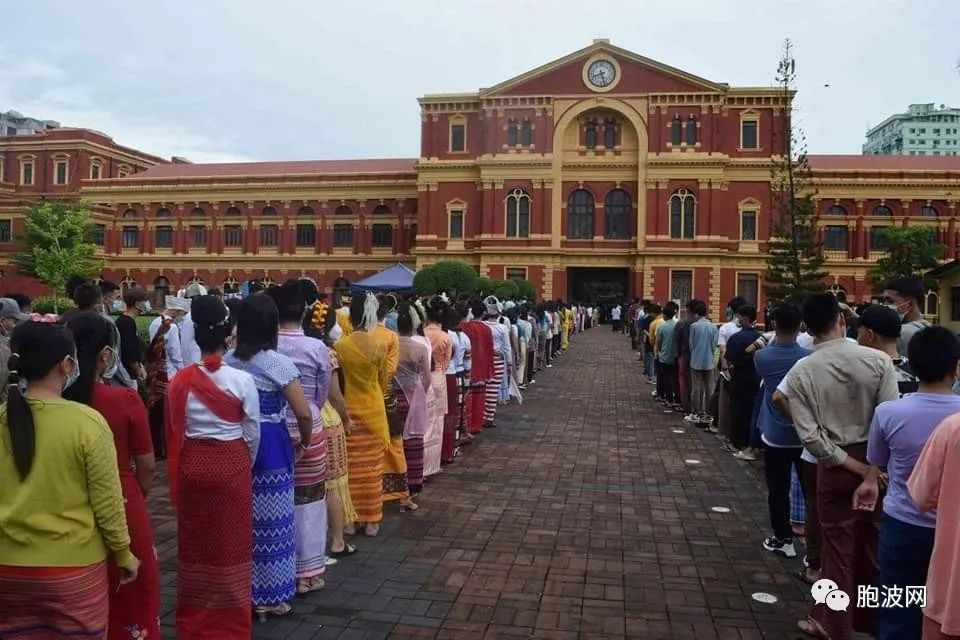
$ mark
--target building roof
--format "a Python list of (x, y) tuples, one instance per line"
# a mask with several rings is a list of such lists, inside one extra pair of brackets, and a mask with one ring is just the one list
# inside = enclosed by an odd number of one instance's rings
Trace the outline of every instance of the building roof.
[(960, 156), (920, 156), (898, 155), (854, 155), (808, 155), (808, 161), (812, 170), (816, 172), (825, 171), (837, 171), (844, 172), (863, 171), (867, 172), (884, 171), (896, 172), (911, 171), (947, 171), (960, 173)]
[(176, 163), (156, 165), (129, 178), (134, 180), (153, 179), (227, 177), (272, 176), (325, 174), (342, 175), (346, 174), (411, 173), (415, 171), (416, 159), (359, 159), (352, 160), (277, 161), (271, 162), (215, 163), (194, 164), (190, 163)]
[(925, 274), (926, 278), (938, 280), (945, 278), (957, 272), (960, 268), (960, 260), (955, 259), (929, 271)]

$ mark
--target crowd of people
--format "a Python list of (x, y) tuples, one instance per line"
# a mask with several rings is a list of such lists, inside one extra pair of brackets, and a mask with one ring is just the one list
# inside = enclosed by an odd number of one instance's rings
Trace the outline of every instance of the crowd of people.
[(410, 513), (420, 507), (423, 485), (486, 430), (497, 427), (500, 407), (514, 400), (566, 351), (571, 338), (596, 323), (592, 308), (555, 301), (537, 304), (486, 299), (356, 294), (334, 310), (309, 279), (251, 288), (249, 296), (237, 300), (195, 284), (165, 299), (164, 310), (150, 322), (146, 349), (138, 334), (138, 317), (152, 312), (146, 290), (77, 280), (69, 288), (77, 308), (59, 316), (31, 314), (29, 298), (12, 294), (0, 299), (0, 359), (6, 367), (5, 402), (0, 411), (0, 638), (74, 637), (147, 640), (159, 637), (159, 571), (147, 506), (158, 460), (163, 460), (178, 527), (176, 624), (178, 638), (250, 638), (254, 619), (288, 614), (293, 597), (322, 589), (327, 568), (359, 552), (350, 536), (377, 536), (386, 508)]
[[(667, 412), (682, 412), (686, 421), (718, 437), (718, 446), (743, 462), (763, 461), (772, 534), (761, 543), (765, 550), (791, 559), (798, 556), (795, 538), (804, 537), (803, 565), (794, 576), (812, 586), (824, 577), (850, 597), (849, 609), (816, 604), (798, 627), (806, 635), (820, 639), (848, 640), (858, 631), (886, 640), (960, 638), (960, 497), (955, 480), (960, 472), (960, 398), (957, 387), (960, 339), (948, 329), (930, 325), (921, 314), (924, 286), (912, 278), (899, 278), (887, 284), (881, 301), (852, 308), (829, 292), (771, 307), (764, 332), (757, 328), (758, 309), (737, 296), (726, 307), (727, 322), (718, 327), (709, 319), (705, 302), (691, 299), (682, 314), (675, 302), (635, 301), (622, 312), (628, 320), (623, 327), (642, 362), (646, 382), (656, 385), (651, 392)], [(925, 586), (925, 598), (915, 596)]]

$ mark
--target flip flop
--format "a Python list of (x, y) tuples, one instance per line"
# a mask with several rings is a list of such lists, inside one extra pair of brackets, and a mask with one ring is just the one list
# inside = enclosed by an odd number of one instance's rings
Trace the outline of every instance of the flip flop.
[(344, 549), (340, 551), (332, 551), (328, 554), (329, 557), (338, 559), (351, 556), (358, 553), (358, 549), (354, 546), (349, 544), (345, 544)]
[(797, 627), (801, 632), (810, 637), (820, 640), (830, 640), (829, 636), (820, 624), (815, 620), (809, 617), (806, 619), (797, 621)]

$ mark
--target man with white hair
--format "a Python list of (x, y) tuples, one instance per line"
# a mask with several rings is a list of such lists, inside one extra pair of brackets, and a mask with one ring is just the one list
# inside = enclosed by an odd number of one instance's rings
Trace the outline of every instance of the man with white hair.
[(177, 296), (165, 296), (165, 311), (151, 323), (148, 330), (150, 342), (147, 351), (147, 405), (155, 454), (158, 459), (165, 459), (164, 416), (164, 407), (167, 385), (184, 366), (182, 354), (180, 328), (184, 318), (190, 310), (191, 300)]
[[(192, 315), (188, 312), (179, 328), (182, 358), (184, 367), (201, 361), (202, 356), (201, 351), (195, 340), (194, 331), (194, 325), (192, 321)], [(196, 283), (191, 283), (183, 292), (182, 297), (189, 300), (200, 296), (207, 295), (207, 290), (202, 284)]]

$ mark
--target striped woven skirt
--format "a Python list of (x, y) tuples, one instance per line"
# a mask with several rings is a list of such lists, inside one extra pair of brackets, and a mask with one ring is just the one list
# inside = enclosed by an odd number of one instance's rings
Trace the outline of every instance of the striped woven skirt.
[(106, 562), (101, 562), (90, 566), (65, 568), (0, 566), (0, 637), (4, 640), (50, 640), (72, 638), (102, 640), (107, 637), (108, 615), (108, 576)]
[(295, 539), (293, 451), (285, 420), (261, 420), (261, 436), (257, 458), (253, 471), (253, 556), (252, 601), (255, 606), (274, 606), (292, 599), (295, 593)]
[(326, 479), (325, 483), (328, 499), (335, 494), (341, 509), (344, 523), (354, 522), (357, 518), (355, 510), (350, 496), (348, 478), (348, 460), (346, 436), (342, 421), (339, 415), (328, 401), (321, 409), (321, 416), (323, 420), (326, 437), (327, 458)]
[(385, 451), (384, 458), (383, 483), (383, 501), (399, 500), (409, 497), (409, 492), (407, 476), (407, 465), (402, 435), (391, 437), (389, 448)]
[[(294, 520), (296, 577), (302, 579), (323, 575), (325, 571), (327, 528), (327, 508), (325, 496), (327, 464), (326, 435), (320, 413), (315, 407), (311, 407), (314, 414), (314, 422), (310, 444), (294, 467)], [(297, 424), (288, 417), (288, 430), (297, 434)]]
[(244, 440), (224, 441), (186, 438), (184, 442), (179, 468), (180, 502), (177, 509), (177, 527), (181, 534), (177, 538), (177, 636), (181, 639), (207, 639), (211, 629), (222, 630), (222, 637), (251, 637), (251, 603), (253, 503), (250, 452)]
[(407, 484), (410, 495), (418, 495), (422, 490), (424, 478), (423, 467), (424, 447), (423, 440), (423, 436), (412, 436), (403, 440), (404, 453), (407, 467)]
[(381, 439), (363, 423), (354, 420), (351, 434), (347, 438), (349, 492), (356, 511), (356, 521), (367, 523), (379, 523), (383, 518), (383, 476), (385, 452)]
[(444, 421), (447, 409), (446, 375), (441, 371), (432, 371), (432, 377), (431, 386), (427, 393), (427, 407), (428, 423), (424, 438), (424, 476), (429, 477), (438, 473), (440, 469), (444, 429)]
[(486, 394), (485, 401), (483, 421), (484, 425), (495, 425), (496, 412), (501, 390), (501, 386), (505, 376), (506, 366), (503, 358), (498, 352), (494, 356), (494, 375), (492, 379), (487, 382), (485, 389)]

